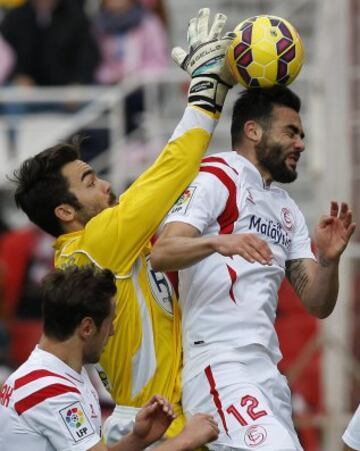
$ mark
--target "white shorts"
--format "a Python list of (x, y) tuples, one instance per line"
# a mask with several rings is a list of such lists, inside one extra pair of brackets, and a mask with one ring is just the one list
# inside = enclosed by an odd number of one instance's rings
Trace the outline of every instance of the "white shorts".
[(300, 444), (292, 422), (291, 394), (286, 379), (279, 371), (266, 352), (260, 345), (250, 345), (242, 357), (241, 351), (237, 361), (210, 364), (199, 374), (185, 383), (183, 387), (183, 409), (188, 419), (197, 412), (210, 413), (217, 419), (220, 430), (219, 440), (207, 445), (210, 450), (218, 451), (233, 450), (288, 451), (303, 451)]
[[(109, 446), (113, 445), (122, 438), (129, 433), (133, 431), (135, 420), (136, 415), (140, 409), (135, 407), (121, 406), (117, 405), (114, 409), (112, 413), (105, 421), (102, 429), (102, 433), (105, 440), (106, 445)], [(146, 449), (150, 449), (162, 442), (161, 440), (154, 443)]]

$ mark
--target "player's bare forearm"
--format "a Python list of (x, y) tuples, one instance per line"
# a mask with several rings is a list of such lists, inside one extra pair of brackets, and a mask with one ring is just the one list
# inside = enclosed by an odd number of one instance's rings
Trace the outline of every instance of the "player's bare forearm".
[(319, 258), (318, 262), (308, 259), (300, 259), (288, 261), (286, 265), (286, 274), (289, 280), (308, 312), (320, 319), (325, 318), (331, 314), (335, 306), (338, 294), (339, 285), (338, 274), (338, 260), (330, 261)]
[(271, 265), (272, 258), (272, 254), (267, 243), (256, 235), (251, 233), (220, 235), (201, 237), (199, 231), (194, 227), (188, 224), (179, 222), (174, 222), (166, 225), (152, 252), (151, 261), (153, 268), (157, 271), (181, 270), (198, 262), (216, 252), (224, 256), (228, 256), (239, 255), (246, 260), (251, 263), (257, 262), (264, 265)]
[(180, 236), (168, 237), (164, 236), (157, 241), (151, 253), (151, 262), (152, 266), (155, 271), (175, 271), (183, 269), (192, 265), (200, 261), (215, 252), (214, 251), (213, 237), (194, 237)]

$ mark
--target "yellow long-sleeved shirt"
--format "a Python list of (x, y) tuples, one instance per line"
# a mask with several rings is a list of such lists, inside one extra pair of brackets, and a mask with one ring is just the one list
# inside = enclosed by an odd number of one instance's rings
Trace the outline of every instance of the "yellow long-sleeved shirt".
[(60, 236), (55, 243), (55, 266), (60, 267), (72, 264), (81, 265), (93, 263), (99, 267), (111, 269), (116, 276), (117, 292), (116, 314), (114, 322), (115, 334), (110, 339), (102, 355), (100, 362), (106, 373), (110, 383), (112, 396), (117, 405), (140, 407), (155, 393), (163, 394), (174, 405), (178, 415), (170, 430), (168, 435), (178, 434), (183, 424), (180, 403), (181, 337), (179, 312), (169, 281), (163, 273), (154, 273), (150, 264), (151, 238), (168, 211), (197, 173), (201, 159), (208, 146), (216, 121), (212, 116), (195, 108), (188, 107), (173, 135), (154, 164), (120, 197), (118, 205), (105, 210), (89, 221), (83, 230)]

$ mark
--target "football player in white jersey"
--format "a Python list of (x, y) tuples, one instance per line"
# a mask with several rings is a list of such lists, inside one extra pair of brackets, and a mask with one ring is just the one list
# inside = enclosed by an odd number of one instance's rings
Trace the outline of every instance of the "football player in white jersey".
[(347, 427), (342, 437), (345, 444), (344, 447), (344, 451), (360, 451), (360, 404), (357, 409)]
[(284, 189), (276, 186), (272, 182), (290, 183), (296, 179), (298, 161), (304, 149), (304, 131), (299, 113), (301, 104), (299, 97), (286, 87), (275, 87), (268, 89), (243, 90), (234, 106), (231, 130), (233, 151), (212, 155), (203, 160), (199, 174), (176, 203), (165, 222), (165, 226), (152, 252), (152, 265), (157, 270), (179, 270), (179, 292), (182, 320), (184, 359), (183, 382), (183, 409), (188, 416), (199, 410), (214, 414), (220, 425), (219, 439), (208, 447), (215, 450), (247, 450), (260, 448), (267, 451), (302, 450), (292, 423), (290, 392), (285, 377), (278, 372), (277, 364), (281, 357), (274, 325), (276, 313), (278, 288), (286, 275), (309, 312), (319, 318), (326, 318), (334, 309), (338, 292), (338, 271), (339, 259), (355, 229), (347, 203), (331, 202), (330, 214), (321, 218), (313, 236), (318, 258), (313, 255), (307, 228), (302, 213)]
[[(113, 321), (115, 314), (115, 304), (114, 297), (116, 292), (115, 277), (111, 271), (96, 269), (92, 266), (85, 266), (81, 269), (74, 267), (55, 271), (46, 278), (42, 288), (43, 302), (44, 335), (28, 360), (15, 371), (5, 382), (0, 391), (0, 451), (48, 451), (55, 450), (100, 451), (108, 449), (116, 451), (135, 451), (144, 449), (162, 436), (175, 417), (171, 406), (162, 396), (156, 395), (137, 413), (133, 430), (112, 447), (106, 447), (101, 441), (101, 415), (98, 396), (83, 365), (87, 363), (96, 363), (108, 339), (113, 333)], [(192, 449), (217, 437), (217, 425), (210, 416), (198, 414), (177, 437), (169, 440), (155, 448), (159, 451)]]

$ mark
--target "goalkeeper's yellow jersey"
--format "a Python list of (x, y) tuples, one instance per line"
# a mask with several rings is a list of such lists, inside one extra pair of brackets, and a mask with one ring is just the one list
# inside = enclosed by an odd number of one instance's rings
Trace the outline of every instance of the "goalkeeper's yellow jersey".
[(83, 230), (62, 235), (55, 241), (55, 267), (63, 267), (71, 264), (82, 265), (92, 263), (101, 268), (109, 268), (115, 273), (117, 285), (117, 300), (114, 327), (115, 334), (110, 338), (99, 362), (107, 374), (113, 399), (119, 405), (141, 407), (154, 394), (158, 393), (166, 397), (173, 404), (178, 415), (169, 432), (170, 436), (178, 433), (184, 424), (180, 406), (181, 392), (180, 376), (181, 372), (181, 337), (179, 311), (170, 283), (164, 274), (153, 271), (150, 264), (151, 238), (168, 211), (197, 173), (201, 159), (208, 146), (216, 121), (212, 115), (192, 107), (188, 107), (170, 140), (154, 164), (120, 197), (118, 205), (105, 210), (89, 221)]

